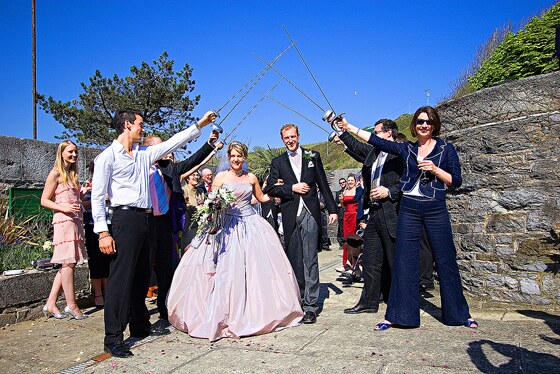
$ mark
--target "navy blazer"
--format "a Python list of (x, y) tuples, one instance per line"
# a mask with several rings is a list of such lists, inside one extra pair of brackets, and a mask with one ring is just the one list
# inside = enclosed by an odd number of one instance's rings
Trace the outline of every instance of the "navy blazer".
[[(398, 204), (400, 200), (400, 180), (403, 173), (404, 165), (403, 161), (397, 156), (389, 154), (385, 160), (380, 179), (380, 184), (389, 190), (389, 196), (381, 201), (381, 205), (384, 215), (387, 228), (389, 233), (392, 238), (396, 237), (397, 218)], [(362, 175), (364, 186), (363, 207), (367, 208), (370, 202), (371, 180), (372, 167), (378, 156), (381, 150), (368, 144), (361, 142), (345, 131), (339, 137), (350, 150), (360, 158), (353, 157), (358, 161), (363, 158)]]
[[(439, 138), (436, 138), (436, 144), (433, 150), (425, 159), (431, 161), (439, 168), (451, 174), (452, 178), (452, 182), (450, 187), (446, 186), (442, 181), (429, 172), (424, 173), (428, 180), (424, 183), (419, 183), (419, 190), (422, 195), (431, 199), (446, 200), (446, 188), (457, 188), (461, 186), (462, 182), (460, 162), (455, 147), (451, 144)], [(385, 140), (371, 134), (368, 143), (372, 145), (377, 149), (399, 156), (405, 161), (405, 169), (399, 187), (403, 193), (412, 191), (421, 175), (421, 171), (418, 167), (417, 154), (418, 156), (418, 142), (412, 143), (408, 142), (402, 143), (398, 143)]]

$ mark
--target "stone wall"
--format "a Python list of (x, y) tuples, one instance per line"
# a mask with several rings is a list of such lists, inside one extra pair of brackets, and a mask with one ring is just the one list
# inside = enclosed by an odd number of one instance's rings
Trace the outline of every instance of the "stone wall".
[(558, 157), (560, 148), (560, 73), (556, 72), (495, 86), (439, 105), (438, 109), (446, 130), (442, 137), (455, 144), (462, 162), (463, 182), (461, 189), (448, 195), (448, 205), (451, 213), (458, 258), (465, 288), (471, 293), (483, 298), (495, 301), (560, 306), (560, 278), (558, 274), (560, 257), (560, 165)]
[[(46, 179), (55, 162), (57, 143), (52, 143), (29, 139), (24, 139), (4, 136), (0, 136), (0, 192), (4, 192), (10, 187), (35, 188), (43, 188)], [(90, 160), (100, 153), (100, 150), (91, 148), (79, 147), (78, 166), (79, 179), (82, 181), (87, 177), (86, 167)]]

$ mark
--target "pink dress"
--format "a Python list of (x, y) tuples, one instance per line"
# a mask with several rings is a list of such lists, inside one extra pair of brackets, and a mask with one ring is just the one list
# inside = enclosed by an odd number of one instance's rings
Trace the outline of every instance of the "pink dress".
[(224, 224), (218, 234), (209, 236), (209, 240), (204, 237), (195, 237), (191, 243), (191, 247), (182, 258), (174, 276), (167, 302), (170, 322), (178, 329), (198, 338), (206, 338), (212, 341), (225, 337), (236, 338), (267, 333), (279, 329), (297, 325), (303, 315), (300, 303), (300, 293), (296, 278), (277, 235), (272, 226), (251, 208), (252, 187), (249, 183), (229, 184), (234, 188), (238, 199), (233, 207), (227, 211)]
[[(87, 254), (84, 243), (84, 232), (82, 216), (82, 211), (74, 213), (55, 212), (53, 219), (53, 240), (54, 252), (50, 262), (64, 264), (73, 263), (80, 264), (87, 260)], [(61, 203), (73, 203), (80, 202), (80, 192), (78, 188), (69, 183), (65, 184), (59, 183), (56, 188), (54, 202), (58, 204)]]

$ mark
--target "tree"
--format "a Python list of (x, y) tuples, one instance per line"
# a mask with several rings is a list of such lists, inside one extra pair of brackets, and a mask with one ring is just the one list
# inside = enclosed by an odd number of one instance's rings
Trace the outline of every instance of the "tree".
[(285, 148), (267, 148), (256, 146), (253, 151), (249, 153), (248, 158), (248, 162), (250, 171), (258, 177), (264, 179), (268, 176), (270, 170), (270, 166), (273, 159), (278, 156), (285, 152)]
[(540, 17), (534, 17), (523, 29), (516, 33), (508, 33), (489, 58), (482, 62), (480, 69), (468, 78), (468, 83), (477, 90), (509, 80), (517, 80), (529, 76), (546, 73), (558, 70), (558, 63), (554, 57), (554, 43), (555, 27), (560, 25), (560, 3), (556, 3)]
[(117, 133), (110, 127), (113, 113), (119, 109), (136, 109), (142, 113), (146, 132), (166, 139), (173, 134), (185, 128), (188, 122), (195, 120), (190, 114), (201, 98), (198, 94), (192, 99), (187, 95), (194, 90), (195, 81), (191, 80), (192, 68), (187, 64), (178, 72), (173, 71), (174, 61), (169, 59), (166, 51), (150, 65), (143, 61), (139, 67), (135, 66), (130, 67), (131, 76), (120, 77), (115, 73), (112, 78), (105, 78), (98, 69), (89, 80), (89, 84), (80, 83), (84, 91), (77, 99), (67, 102), (58, 101), (50, 96), (39, 95), (39, 104), (45, 112), (52, 114), (55, 120), (66, 128), (58, 139), (75, 138), (79, 144), (98, 146), (108, 145), (115, 137)]

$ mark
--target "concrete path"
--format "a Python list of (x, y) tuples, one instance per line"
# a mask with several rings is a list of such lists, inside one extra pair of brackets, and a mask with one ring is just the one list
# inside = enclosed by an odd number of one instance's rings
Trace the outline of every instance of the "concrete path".
[[(346, 315), (342, 310), (355, 304), (361, 290), (361, 284), (343, 287), (334, 268), (339, 266), (341, 251), (336, 250), (319, 253), (324, 308), (315, 325), (304, 325), (265, 335), (245, 338), (239, 340), (223, 339), (215, 343), (193, 338), (182, 332), (174, 330), (170, 335), (152, 340), (148, 339), (134, 343), (132, 350), (135, 356), (127, 359), (116, 359), (102, 353), (103, 329), (103, 311), (90, 310), (90, 318), (82, 321), (53, 319), (32, 321), (4, 327), (0, 330), (0, 365), (2, 373), (78, 373), (338, 373), (469, 373), (474, 372), (497, 373), (560, 373), (560, 313), (556, 311), (539, 311), (513, 305), (500, 309), (469, 299), (472, 314), (481, 325), (476, 332), (463, 327), (448, 327), (439, 322), (439, 294), (435, 291), (422, 302), (422, 327), (414, 329), (393, 329), (383, 332), (373, 332), (374, 324), (383, 320), (385, 304), (378, 314)], [(147, 300), (150, 310), (155, 313), (154, 300)]]

